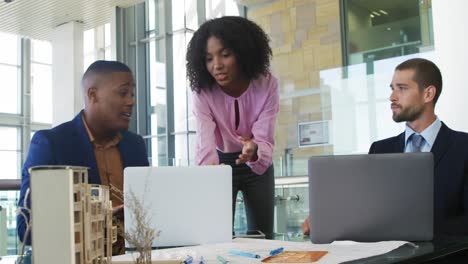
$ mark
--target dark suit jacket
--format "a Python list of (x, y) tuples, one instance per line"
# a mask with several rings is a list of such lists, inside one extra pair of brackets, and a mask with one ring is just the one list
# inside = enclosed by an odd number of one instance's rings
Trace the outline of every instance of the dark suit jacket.
[[(452, 130), (443, 123), (431, 150), (434, 156), (434, 232), (435, 236), (468, 234), (468, 134)], [(370, 147), (369, 153), (399, 153), (404, 152), (405, 144), (405, 132), (397, 136), (375, 142)]]
[[(49, 130), (45, 130), (37, 131), (32, 138), (28, 155), (22, 170), (22, 177), (19, 202), (17, 206), (22, 206), (26, 192), (30, 185), (30, 176), (28, 171), (30, 167), (41, 165), (68, 165), (89, 167), (88, 176), (89, 183), (94, 184), (100, 184), (101, 182), (93, 147), (85, 128), (80, 113), (71, 121), (62, 124)], [(124, 168), (131, 166), (149, 166), (146, 148), (144, 141), (142, 137), (130, 132), (126, 131), (122, 133), (122, 138), (118, 145)], [(21, 241), (23, 239), (26, 229), (25, 218), (18, 215), (17, 220), (17, 230)], [(51, 186), (51, 188), (61, 188), (58, 186)], [(27, 244), (31, 242), (30, 235)], [(29, 220), (29, 215), (24, 211), (27, 216)], [(53, 191), (50, 195), (53, 197)], [(27, 204), (30, 205), (30, 200)]]

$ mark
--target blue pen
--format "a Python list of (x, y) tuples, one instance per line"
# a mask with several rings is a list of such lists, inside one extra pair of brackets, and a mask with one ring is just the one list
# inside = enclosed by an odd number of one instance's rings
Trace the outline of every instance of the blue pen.
[(247, 257), (254, 258), (261, 258), (261, 256), (259, 255), (247, 252), (244, 252), (232, 250), (228, 252), (231, 254)]
[(191, 264), (193, 260), (193, 258), (192, 257), (188, 255), (186, 259), (181, 263), (186, 264)]
[(283, 249), (285, 248), (281, 247), (270, 251), (270, 256), (274, 256), (275, 255), (283, 252), (285, 250)]
[(220, 262), (223, 264), (227, 264), (229, 262), (227, 261), (221, 256), (217, 256), (217, 258), (219, 261)]

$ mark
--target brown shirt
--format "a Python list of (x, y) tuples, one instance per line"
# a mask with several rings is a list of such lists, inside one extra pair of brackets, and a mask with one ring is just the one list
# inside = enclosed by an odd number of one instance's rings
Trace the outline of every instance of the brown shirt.
[(119, 133), (113, 138), (103, 144), (98, 144), (95, 139), (85, 121), (83, 117), (83, 122), (91, 142), (93, 145), (98, 169), (102, 185), (110, 186), (110, 194), (113, 207), (123, 204), (123, 164), (119, 150), (117, 146), (121, 139), (121, 134)]
[[(91, 132), (83, 116), (82, 117), (84, 126), (92, 144), (93, 144), (96, 161), (102, 185), (106, 185), (109, 186), (111, 199), (113, 207), (123, 204), (124, 197), (123, 194), (123, 164), (119, 150), (117, 146), (123, 136), (119, 133), (113, 138), (103, 144), (98, 144)], [(118, 233), (117, 242), (113, 244), (113, 250), (112, 248), (113, 255), (119, 255), (125, 253), (124, 239), (122, 235), (124, 231), (124, 224), (123, 219), (119, 219), (117, 223), (118, 229)]]

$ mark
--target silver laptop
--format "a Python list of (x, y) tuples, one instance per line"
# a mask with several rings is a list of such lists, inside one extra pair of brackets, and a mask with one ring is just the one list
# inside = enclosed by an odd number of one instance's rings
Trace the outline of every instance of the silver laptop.
[[(160, 236), (153, 243), (153, 247), (183, 246), (210, 243), (227, 242), (232, 240), (232, 171), (231, 166), (216, 166), (162, 167), (129, 167), (124, 170), (124, 191), (127, 200), (130, 189), (143, 202), (150, 218), (152, 227), (161, 231)], [(133, 214), (129, 209), (125, 207), (125, 231), (131, 231), (136, 226)], [(127, 248), (132, 246), (126, 244)]]
[(313, 243), (329, 243), (336, 240), (350, 240), (366, 242), (371, 242), (389, 240), (422, 241), (432, 240), (433, 234), (433, 158), (432, 153), (400, 153), (392, 154), (349, 155), (337, 156), (317, 156), (309, 159), (310, 238)]

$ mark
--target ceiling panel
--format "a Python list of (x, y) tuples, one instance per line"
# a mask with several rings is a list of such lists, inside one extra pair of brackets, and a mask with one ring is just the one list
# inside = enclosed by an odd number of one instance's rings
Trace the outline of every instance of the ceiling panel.
[(132, 6), (145, 0), (14, 0), (11, 2), (4, 2), (9, 0), (0, 0), (0, 32), (6, 32), (29, 37), (35, 39), (48, 40), (53, 29), (59, 25), (72, 21), (77, 21), (82, 22), (85, 30), (110, 22), (113, 7), (117, 6), (124, 7)]

